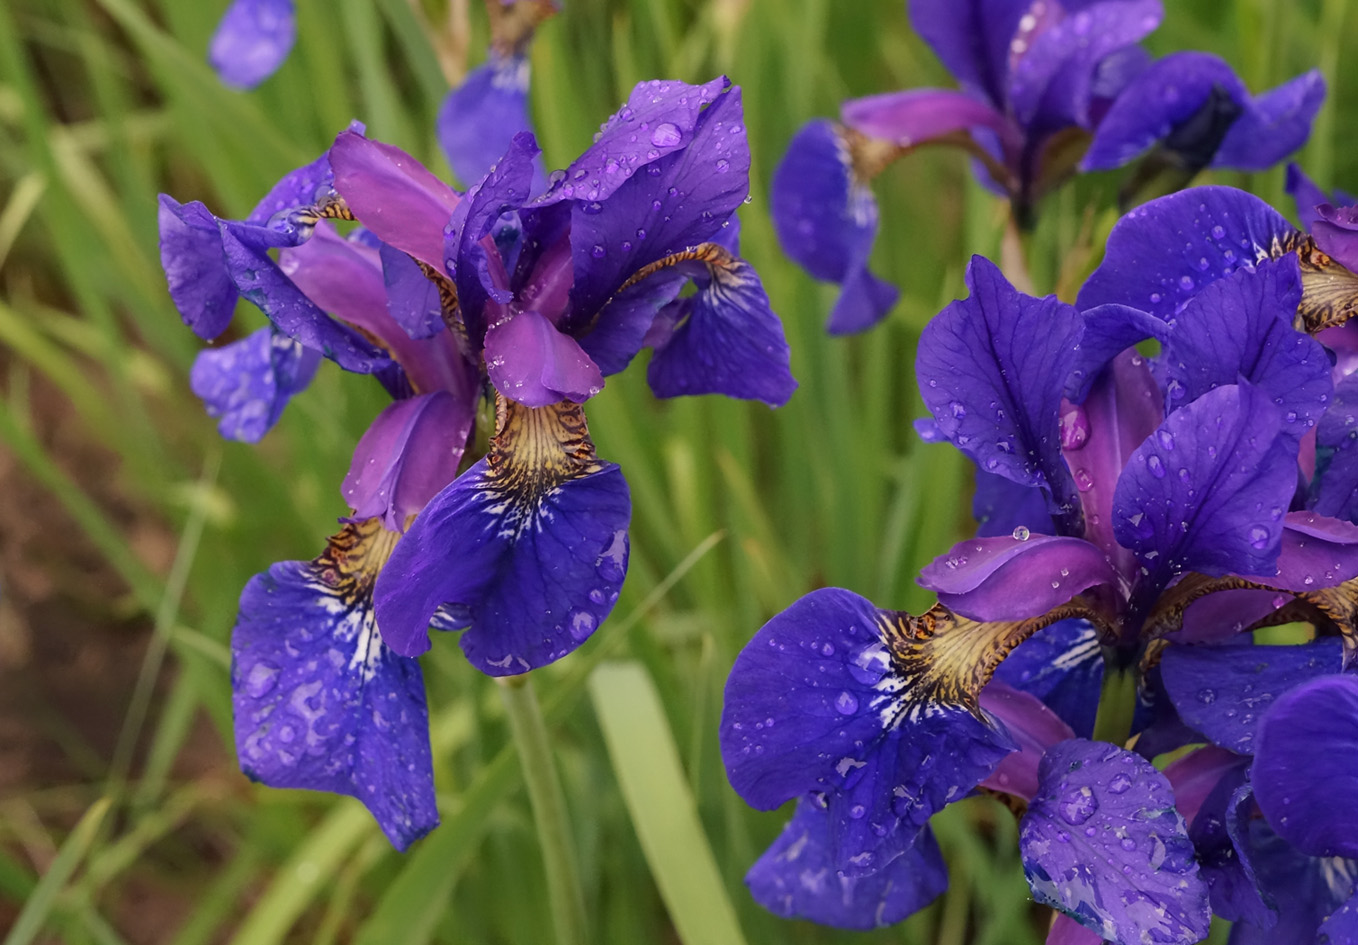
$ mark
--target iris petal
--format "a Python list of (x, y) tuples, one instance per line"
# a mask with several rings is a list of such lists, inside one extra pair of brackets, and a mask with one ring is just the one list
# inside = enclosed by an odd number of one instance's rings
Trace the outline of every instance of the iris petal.
[(310, 384), (320, 360), (320, 354), (266, 326), (238, 341), (221, 347), (200, 352), (190, 373), (190, 387), (204, 402), (209, 416), (219, 417), (218, 432), (226, 439), (253, 443), (259, 441), (277, 421), (290, 398)]
[(396, 651), (414, 656), (430, 647), (426, 629), (441, 605), (452, 605), (468, 627), (460, 641), (472, 665), (492, 676), (513, 675), (544, 665), (569, 653), (587, 639), (611, 611), (627, 568), (630, 498), (619, 467), (596, 459), (579, 405), (564, 403), (538, 409), (502, 402), (502, 417), (489, 455), (462, 474), (421, 512), (378, 579), (375, 596), (382, 636)]
[(1210, 920), (1206, 883), (1201, 879), (1183, 819), (1174, 808), (1172, 791), (1164, 776), (1140, 757), (1111, 745), (1072, 739), (1048, 749), (1040, 768), (1041, 787), (1021, 824), (1020, 843), (1025, 871), (1036, 899), (1058, 909), (1119, 945), (1153, 941), (1186, 945), (1207, 937)]
[(1270, 927), (1277, 922), (1275, 911), (1263, 900), (1255, 873), (1247, 840), (1248, 823), (1255, 807), (1244, 764), (1240, 764), (1220, 779), (1192, 822), (1189, 834), (1197, 850), (1203, 876), (1208, 883), (1213, 912), (1230, 921), (1246, 921), (1261, 927)]
[(209, 61), (224, 83), (235, 88), (244, 90), (253, 88), (274, 73), (288, 56), (296, 37), (296, 19), (292, 0), (233, 0), (214, 33), (209, 47)]
[(927, 905), (946, 889), (947, 873), (939, 848), (928, 828), (923, 829), (908, 850), (875, 872), (851, 877), (837, 869), (828, 849), (828, 814), (814, 801), (805, 797), (777, 840), (750, 869), (745, 879), (755, 900), (775, 914), (787, 918), (800, 918), (840, 928), (867, 930), (897, 923)]
[(159, 200), (160, 255), (171, 298), (185, 323), (202, 339), (211, 340), (221, 334), (231, 321), (239, 294), (223, 262), (222, 239), (216, 219), (201, 202), (180, 203), (162, 193)]
[[(438, 140), (457, 178), (469, 187), (484, 176), (509, 147), (514, 134), (533, 131), (528, 111), (529, 61), (522, 55), (501, 56), (492, 51), (488, 61), (469, 72), (461, 85), (451, 91), (441, 105), (436, 126)], [(546, 179), (539, 162), (534, 174), (534, 192), (545, 190)]]
[(356, 797), (366, 805), (394, 845), (401, 850), (438, 824), (423, 683), (418, 662), (397, 656), (383, 644), (377, 632), (371, 601), (372, 581), (396, 537), (372, 520), (351, 525), (332, 539), (327, 552), (313, 562), (281, 562), (251, 580), (242, 595), (240, 614), (232, 637), (235, 734), (241, 766), (250, 777), (272, 786), (325, 790)]

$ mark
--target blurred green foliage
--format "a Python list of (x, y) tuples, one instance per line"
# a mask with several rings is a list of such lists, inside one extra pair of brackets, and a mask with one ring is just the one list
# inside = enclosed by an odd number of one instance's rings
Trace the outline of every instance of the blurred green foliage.
[[(447, 83), (484, 56), (485, 15), (469, 0), (298, 0), (299, 45), (283, 70), (252, 94), (225, 90), (203, 61), (207, 40), (225, 3), (155, 0), (20, 0), (0, 5), (0, 442), (56, 500), (126, 593), (93, 604), (108, 622), (142, 619), (152, 634), (113, 757), (73, 757), (84, 777), (0, 800), (0, 902), (17, 920), (6, 942), (113, 943), (138, 940), (119, 921), (143, 901), (178, 903), (171, 942), (519, 943), (550, 941), (542, 868), (495, 688), (443, 637), (426, 660), (443, 826), (404, 857), (393, 852), (357, 802), (251, 786), (230, 765), (229, 634), (244, 581), (276, 559), (314, 557), (344, 508), (338, 490), (356, 439), (385, 400), (379, 388), (327, 367), (258, 448), (220, 442), (185, 381), (197, 345), (166, 296), (156, 245), (156, 192), (203, 201), (223, 216), (242, 216), (280, 174), (320, 152), (353, 117), (446, 174), (432, 120)], [(948, 894), (902, 926), (864, 936), (773, 919), (748, 900), (740, 877), (785, 819), (748, 810), (727, 786), (715, 741), (724, 679), (736, 652), (766, 618), (817, 585), (844, 585), (889, 606), (917, 609), (930, 603), (911, 578), (967, 528), (969, 475), (958, 455), (914, 440), (913, 345), (924, 322), (957, 294), (970, 253), (996, 253), (1005, 209), (972, 182), (962, 156), (929, 149), (897, 163), (878, 180), (883, 226), (874, 264), (905, 290), (893, 317), (866, 337), (829, 340), (821, 326), (835, 295), (781, 258), (767, 216), (768, 177), (794, 130), (809, 117), (835, 114), (843, 97), (951, 80), (908, 25), (900, 0), (570, 0), (533, 46), (533, 112), (550, 167), (567, 164), (638, 80), (664, 76), (699, 82), (723, 71), (743, 86), (754, 163), (753, 200), (742, 212), (744, 253), (758, 268), (789, 335), (800, 392), (780, 411), (713, 398), (656, 403), (637, 369), (612, 379), (589, 413), (600, 454), (624, 467), (634, 498), (632, 569), (615, 615), (588, 646), (539, 677), (580, 849), (595, 942), (794, 942), (1039, 943), (1044, 915), (1031, 904), (1017, 861), (1013, 817), (986, 798), (955, 805), (935, 821), (953, 876)], [(1299, 158), (1322, 185), (1358, 185), (1357, 74), (1342, 70), (1357, 37), (1344, 0), (1175, 0), (1149, 46), (1157, 53), (1199, 47), (1227, 57), (1256, 91), (1319, 64), (1332, 86), (1313, 141)], [(1045, 204), (1029, 259), (1040, 290), (1069, 289), (1096, 264), (1118, 175), (1082, 179)], [(110, 458), (103, 469), (77, 468), (53, 444), (52, 401), (64, 425)], [(172, 562), (151, 560), (128, 538), (127, 521), (149, 522), (174, 538)], [(186, 778), (178, 761), (208, 731), (224, 745), (218, 769)], [(1223, 175), (1284, 207), (1280, 169), (1252, 177)], [(584, 699), (589, 673), (607, 657), (630, 661), (598, 674)], [(240, 331), (262, 324), (260, 313), (242, 305)]]

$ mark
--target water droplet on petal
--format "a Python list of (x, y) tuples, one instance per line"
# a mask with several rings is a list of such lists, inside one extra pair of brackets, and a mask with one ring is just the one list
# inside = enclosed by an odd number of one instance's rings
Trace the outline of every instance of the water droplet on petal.
[(851, 715), (857, 712), (859, 703), (857, 698), (851, 693), (844, 691), (839, 694), (834, 703), (836, 710), (843, 715)]
[(1058, 803), (1058, 811), (1062, 819), (1072, 826), (1078, 826), (1089, 820), (1098, 810), (1098, 801), (1087, 786), (1067, 792)]
[(274, 689), (281, 671), (279, 667), (262, 659), (251, 667), (245, 679), (245, 686), (247, 694), (252, 698), (261, 698)]
[(1025, 541), (1029, 539), (1031, 534), (1030, 530), (1024, 526), (1017, 526), (1010, 535), (1017, 541)]
[(671, 147), (678, 144), (682, 139), (682, 134), (675, 124), (668, 122), (662, 122), (656, 126), (651, 135), (651, 143), (657, 147)]

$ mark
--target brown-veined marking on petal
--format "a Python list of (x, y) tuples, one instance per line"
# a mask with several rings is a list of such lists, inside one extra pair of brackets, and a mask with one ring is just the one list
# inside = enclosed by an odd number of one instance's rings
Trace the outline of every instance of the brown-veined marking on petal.
[(897, 696), (884, 707), (883, 721), (888, 726), (927, 716), (938, 707), (959, 707), (978, 713), (978, 696), (1002, 660), (1017, 646), (1038, 631), (1063, 619), (1084, 618), (1104, 627), (1106, 621), (1086, 599), (1078, 596), (1044, 614), (1018, 621), (981, 622), (961, 616), (940, 603), (917, 617), (904, 612), (879, 612), (879, 634), (890, 655), (892, 687)]
[(1150, 642), (1182, 628), (1184, 614), (1191, 604), (1212, 593), (1233, 590), (1264, 590), (1292, 596), (1294, 592), (1283, 590), (1263, 583), (1232, 575), (1212, 577), (1190, 572), (1161, 594), (1142, 625), (1139, 636), (1143, 641)]
[(530, 527), (540, 527), (539, 517), (551, 515), (542, 502), (565, 482), (601, 471), (604, 467), (590, 438), (582, 405), (567, 400), (534, 409), (498, 394), (496, 428), (487, 457), (488, 472), (482, 488), (498, 499), (487, 511), (503, 518), (499, 534), (515, 539)]
[(460, 305), (455, 284), (445, 273), (440, 272), (425, 262), (410, 257), (418, 266), (427, 279), (434, 284), (439, 294), (441, 315), (442, 320), (464, 348), (467, 336), (465, 325), (460, 316)]
[(1313, 237), (1300, 231), (1295, 231), (1286, 236), (1275, 237), (1267, 255), (1276, 259), (1290, 252), (1295, 252), (1300, 266), (1303, 294), (1294, 325), (1299, 330), (1314, 334), (1324, 329), (1343, 325), (1358, 312), (1358, 276), (1318, 248)]
[(1358, 577), (1334, 586), (1296, 595), (1298, 603), (1313, 609), (1314, 614), (1322, 619), (1322, 624), (1330, 625), (1339, 632), (1344, 644), (1344, 664), (1347, 669), (1358, 660)]
[(399, 535), (384, 528), (380, 516), (349, 524), (328, 539), (326, 550), (313, 561), (325, 588), (337, 598), (350, 605), (369, 595), (378, 574), (392, 553)]
[(296, 225), (311, 226), (324, 219), (356, 222), (356, 217), (343, 198), (338, 193), (333, 193), (313, 204), (297, 208), (289, 214), (288, 221)]

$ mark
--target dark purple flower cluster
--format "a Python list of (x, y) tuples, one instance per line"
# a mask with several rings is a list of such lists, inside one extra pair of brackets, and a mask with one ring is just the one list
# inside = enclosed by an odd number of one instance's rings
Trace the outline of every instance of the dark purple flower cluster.
[[(1232, 943), (1350, 941), (1358, 907), (1358, 834), (1340, 793), (1358, 781), (1358, 681), (1343, 671), (1358, 652), (1358, 530), (1352, 511), (1358, 421), (1352, 315), (1358, 299), (1350, 210), (1308, 209), (1314, 234), (1299, 232), (1259, 199), (1228, 188), (1206, 186), (1150, 202), (1127, 215), (1112, 231), (1105, 260), (1072, 304), (1020, 294), (989, 261), (977, 256), (966, 273), (970, 297), (947, 306), (922, 332), (915, 370), (930, 418), (917, 425), (925, 439), (949, 441), (977, 464), (979, 534), (936, 559), (919, 577), (939, 603), (921, 615), (883, 609), (846, 590), (819, 589), (770, 620), (738, 657), (727, 685), (720, 744), (732, 785), (753, 806), (768, 810), (797, 799), (793, 820), (746, 877), (755, 898), (775, 912), (857, 929), (897, 922), (932, 899), (947, 881), (927, 820), (945, 805), (978, 792), (1004, 795), (1020, 815), (1020, 852), (1033, 897), (1066, 915), (1049, 942), (1193, 943), (1206, 937), (1212, 912), (1236, 922)], [(1130, 747), (1090, 740), (1102, 675), (1134, 666), (1140, 671), (1140, 705)], [(1312, 643), (1256, 646), (1247, 629), (1297, 621), (1310, 624)], [(1150, 759), (1197, 745), (1162, 771)]]
[(909, 11), (913, 27), (958, 80), (961, 90), (915, 89), (846, 101), (838, 124), (821, 118), (806, 125), (793, 141), (774, 176), (772, 202), (775, 223), (785, 251), (814, 277), (842, 285), (842, 295), (829, 316), (828, 331), (838, 334), (864, 330), (883, 318), (897, 299), (898, 291), (866, 268), (879, 220), (869, 181), (897, 158), (924, 145), (954, 145), (972, 154), (981, 183), (1010, 199), (1015, 220), (1027, 226), (1039, 200), (1076, 172), (1118, 168), (1151, 151), (1128, 186), (1131, 192), (1159, 172), (1172, 172), (1179, 187), (1205, 167), (1265, 170), (1304, 144), (1326, 91), (1319, 72), (1310, 72), (1255, 98), (1223, 60), (1205, 53), (1181, 52), (1154, 62), (1138, 43), (1160, 24), (1161, 0), (910, 0)]
[[(375, 375), (394, 399), (362, 436), (341, 491), (352, 512), (323, 554), (312, 562), (280, 562), (248, 583), (232, 641), (236, 743), (244, 771), (264, 783), (350, 793), (368, 805), (396, 846), (404, 847), (436, 824), (424, 691), (416, 656), (430, 647), (428, 629), (458, 630), (467, 659), (490, 676), (520, 674), (563, 657), (589, 638), (616, 602), (628, 563), (629, 492), (619, 467), (596, 456), (583, 405), (647, 346), (651, 387), (661, 397), (714, 392), (781, 405), (795, 389), (782, 330), (754, 270), (737, 255), (735, 213), (750, 191), (740, 90), (721, 77), (700, 87), (676, 82), (642, 82), (576, 161), (535, 188), (538, 149), (531, 133), (520, 133), (477, 184), (459, 194), (403, 151), (349, 129), (319, 159), (287, 175), (243, 221), (217, 218), (200, 203), (161, 199), (161, 254), (173, 299), (187, 324), (205, 340), (224, 333), (242, 296), (264, 312), (270, 325), (243, 340), (202, 353), (191, 379), (228, 438), (257, 441), (326, 358), (351, 372)], [(476, 455), (482, 399), (496, 402), (488, 449)]]

